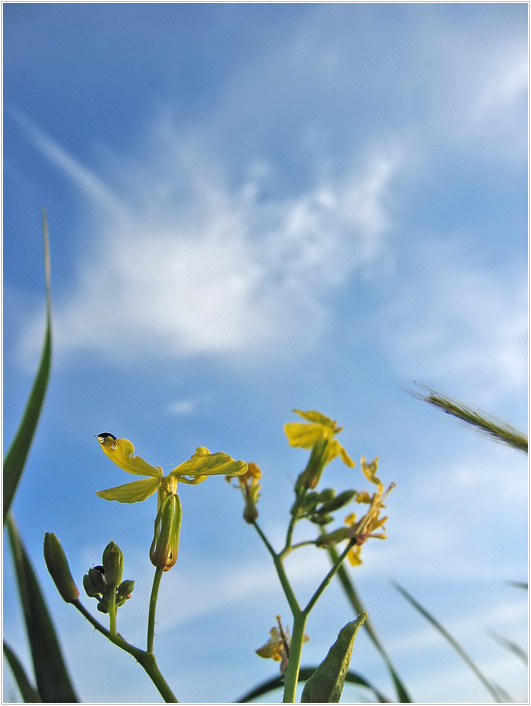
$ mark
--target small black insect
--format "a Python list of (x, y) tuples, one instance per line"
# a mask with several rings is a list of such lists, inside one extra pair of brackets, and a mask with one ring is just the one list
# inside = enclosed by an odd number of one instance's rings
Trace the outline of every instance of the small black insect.
[(100, 442), (103, 442), (107, 437), (111, 437), (114, 440), (116, 440), (116, 438), (113, 434), (106, 432), (105, 432), (98, 434), (98, 436), (97, 437)]

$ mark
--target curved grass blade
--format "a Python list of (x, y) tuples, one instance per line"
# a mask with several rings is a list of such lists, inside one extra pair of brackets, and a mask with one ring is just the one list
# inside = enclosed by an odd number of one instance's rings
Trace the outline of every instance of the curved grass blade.
[(4, 640), (3, 645), (3, 650), (23, 699), (24, 703), (38, 703), (42, 701), (36, 688), (31, 683), (22, 664), (14, 652)]
[(487, 679), (465, 651), (440, 623), (424, 608), (401, 586), (395, 582), (391, 582), (392, 584), (411, 605), (437, 629), (440, 633), (454, 648), (475, 674), (492, 696), (497, 703), (502, 703), (504, 700), (500, 695), (498, 691), (491, 682)]
[(438, 393), (430, 388), (423, 386), (428, 392), (424, 394), (412, 392), (414, 396), (441, 409), (446, 413), (455, 417), (471, 425), (492, 438), (528, 454), (528, 440), (527, 436), (508, 424), (493, 417)]
[(43, 211), (43, 227), (46, 288), (46, 326), (44, 342), (40, 363), (28, 401), (19, 427), (4, 461), (3, 474), (3, 524), (5, 522), (19, 483), (37, 425), (44, 399), (50, 373), (52, 345), (51, 326), (51, 289), (49, 245), (46, 213)]
[(489, 629), (489, 633), (491, 637), (508, 650), (510, 651), (527, 665), (528, 665), (528, 655), (527, 651), (520, 646), (515, 642), (508, 639), (501, 634), (496, 631)]
[(37, 688), (43, 702), (60, 703), (71, 703), (79, 701), (70, 680), (53, 624), (47, 608), (36, 576), (19, 534), (16, 524), (10, 513), (6, 523), (14, 562), (18, 588), (30, 645)]
[[(240, 698), (234, 703), (247, 703), (271, 691), (284, 687), (284, 676), (280, 675), (264, 682), (253, 689)], [(354, 684), (365, 687), (372, 691), (379, 703), (390, 703), (389, 699), (381, 692), (362, 676), (349, 670), (345, 676), (345, 681)], [(299, 682), (307, 681), (312, 675), (316, 671), (317, 667), (301, 667), (299, 674)]]
[[(370, 638), (383, 659), (388, 669), (394, 684), (397, 694), (400, 703), (411, 703), (412, 700), (404, 684), (397, 673), (388, 655), (380, 641), (377, 635), (371, 620), (368, 616), (365, 621), (364, 625)], [(349, 601), (358, 614), (368, 612), (364, 606), (344, 565), (341, 565), (337, 572), (337, 577), (341, 583)], [(338, 554), (333, 546), (327, 549), (333, 564), (337, 562)]]

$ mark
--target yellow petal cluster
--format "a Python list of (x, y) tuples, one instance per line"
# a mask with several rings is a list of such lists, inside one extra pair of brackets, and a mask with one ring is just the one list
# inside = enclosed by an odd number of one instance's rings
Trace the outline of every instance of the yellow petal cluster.
[(134, 455), (135, 449), (132, 443), (126, 439), (117, 438), (106, 432), (98, 435), (98, 440), (104, 453), (117, 465), (127, 472), (135, 475), (146, 476), (146, 478), (97, 492), (98, 496), (108, 500), (115, 500), (119, 502), (130, 503), (143, 501), (159, 490), (162, 496), (176, 492), (177, 483), (196, 484), (202, 482), (210, 475), (221, 475), (238, 476), (247, 472), (247, 465), (244, 461), (232, 459), (229, 455), (221, 452), (211, 454), (206, 447), (198, 447), (192, 457), (175, 468), (165, 476), (160, 466), (153, 466), (140, 457)]

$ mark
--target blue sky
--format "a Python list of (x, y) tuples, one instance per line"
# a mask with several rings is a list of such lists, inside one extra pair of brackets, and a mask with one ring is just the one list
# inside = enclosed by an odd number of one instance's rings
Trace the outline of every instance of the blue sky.
[[(13, 510), (48, 597), (80, 697), (86, 702), (151, 702), (159, 696), (139, 668), (100, 636), (56, 594), (41, 559), (43, 532), (54, 530), (61, 539), (78, 582), (112, 538), (125, 552), (125, 575), (136, 580), (135, 596), (122, 610), (120, 632), (142, 645), (152, 571), (148, 556), (155, 501), (131, 506), (101, 501), (94, 492), (129, 480), (103, 456), (94, 435), (105, 430), (132, 440), (140, 456), (168, 471), (203, 445), (259, 464), (264, 472), (259, 521), (271, 540), (280, 545), (297, 475), (305, 464), (305, 451), (288, 448), (282, 426), (295, 419), (291, 409), (317, 409), (342, 423), (341, 441), (358, 464), (352, 472), (337, 461), (327, 468), (327, 483), (339, 489), (364, 486), (358, 458), (380, 458), (380, 478), (397, 486), (388, 499), (388, 541), (368, 543), (354, 576), (375, 626), (416, 702), (484, 702), (490, 696), (454, 652), (398, 595), (389, 580), (401, 582), (449, 629), (486, 673), (518, 700), (527, 699), (527, 670), (487, 634), (490, 628), (523, 645), (527, 642), (527, 596), (505, 583), (527, 577), (527, 459), (482, 437), (406, 394), (419, 381), (527, 429), (527, 203), (528, 9), (526, 3), (432, 4), (4, 4), (4, 270), (4, 441), (7, 448), (24, 407), (41, 348), (44, 316), (41, 209), (47, 208), (51, 243), (54, 337), (53, 373), (44, 412)], [(159, 605), (156, 648), (162, 670), (182, 702), (229, 702), (276, 673), (277, 665), (256, 656), (279, 612), (287, 623), (289, 612), (263, 545), (241, 518), (242, 498), (219, 477), (198, 486), (180, 486), (184, 511), (179, 562), (164, 579)], [(332, 586), (309, 618), (303, 664), (319, 662), (352, 612), (338, 587)], [(326, 557), (309, 550), (294, 556), (287, 566), (302, 597), (310, 595), (327, 568)], [(7, 556), (4, 565), (4, 636), (28, 659)], [(351, 666), (391, 695), (389, 676), (364, 635), (357, 642)], [(3, 700), (16, 696), (6, 668)], [(344, 700), (359, 700), (359, 691), (349, 690)]]

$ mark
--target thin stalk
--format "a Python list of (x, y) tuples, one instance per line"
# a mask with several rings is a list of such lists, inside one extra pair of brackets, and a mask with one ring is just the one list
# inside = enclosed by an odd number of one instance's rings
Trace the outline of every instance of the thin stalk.
[(93, 616), (83, 605), (78, 599), (73, 604), (92, 625), (97, 630), (117, 646), (133, 656), (144, 669), (156, 687), (166, 703), (178, 703), (177, 699), (161, 673), (156, 662), (155, 656), (151, 653), (146, 652), (132, 645), (128, 642), (118, 633), (113, 634), (107, 629), (97, 620)]
[(156, 567), (150, 600), (148, 621), (147, 638), (147, 654), (153, 654), (153, 649), (155, 626), (155, 618), (157, 601), (160, 584), (163, 572), (163, 568), (159, 567)]
[(282, 560), (282, 554), (277, 554), (259, 526), (255, 520), (253, 524), (255, 528), (269, 552), (272, 558), (280, 582), (291, 610), (294, 617), (301, 612), (300, 606), (292, 589), (284, 568)]
[(109, 628), (111, 634), (116, 635), (117, 633), (117, 618), (116, 595), (116, 586), (114, 585), (108, 601), (109, 619)]
[(307, 616), (315, 604), (340, 568), (352, 548), (357, 542), (352, 538), (347, 545), (318, 588), (303, 611)]
[(307, 488), (302, 488), (297, 495), (295, 504), (294, 508), (292, 512), (292, 517), (289, 524), (287, 532), (285, 546), (280, 555), (282, 556), (286, 554), (291, 550), (292, 546), (292, 538), (294, 529), (296, 522), (300, 519), (298, 516), (298, 511), (301, 506), (303, 502), (307, 492)]

